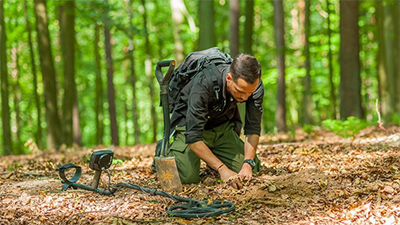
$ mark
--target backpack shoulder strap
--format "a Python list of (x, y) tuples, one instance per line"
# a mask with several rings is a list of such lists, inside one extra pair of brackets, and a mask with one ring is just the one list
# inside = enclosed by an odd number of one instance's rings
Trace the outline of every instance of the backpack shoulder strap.
[(208, 64), (210, 65), (206, 67), (206, 70), (209, 75), (209, 76), (206, 77), (210, 77), (213, 83), (213, 89), (215, 93), (217, 101), (219, 98), (220, 88), (218, 83), (217, 76), (218, 71), (215, 65), (216, 64)]

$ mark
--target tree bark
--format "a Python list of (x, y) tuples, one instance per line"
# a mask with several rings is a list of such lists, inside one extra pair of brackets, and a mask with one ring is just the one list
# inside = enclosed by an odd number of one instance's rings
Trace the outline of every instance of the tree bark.
[(130, 69), (130, 83), (132, 87), (132, 117), (134, 128), (134, 145), (139, 144), (140, 142), (140, 132), (141, 134), (139, 123), (139, 116), (138, 103), (136, 93), (137, 91), (136, 86), (136, 82), (137, 80), (135, 71), (134, 54), (135, 50), (134, 41), (134, 33), (133, 16), (131, 8), (132, 1), (128, 0), (128, 4), (129, 12), (128, 11), (130, 29), (131, 33), (129, 37), (129, 45), (128, 54)]
[[(395, 30), (395, 34), (396, 39), (395, 42), (396, 46), (395, 47), (396, 55), (395, 62), (399, 62), (400, 60), (400, 3), (399, 1), (395, 1), (394, 13), (395, 19), (395, 24), (394, 22)], [(397, 119), (400, 120), (400, 63), (396, 63), (394, 64), (398, 66), (396, 67), (395, 80), (395, 86), (396, 94), (395, 92), (396, 111), (396, 115), (398, 115)]]
[(12, 154), (12, 145), (11, 130), (10, 115), (9, 98), (8, 81), (7, 60), (6, 41), (6, 37), (4, 17), (4, 1), (0, 0), (0, 71), (1, 83), (2, 115), (2, 120), (3, 150), (2, 154), (7, 155)]
[(33, 48), (32, 37), (32, 31), (29, 19), (28, 12), (27, 0), (24, 0), (24, 15), (26, 23), (26, 27), (28, 35), (28, 41), (30, 58), (33, 80), (34, 92), (33, 92), (35, 104), (37, 111), (37, 121), (36, 126), (37, 130), (35, 135), (35, 139), (37, 146), (38, 144), (39, 149), (43, 147), (42, 136), (41, 117), (42, 113), (41, 106), (39, 98), (38, 90), (38, 86), (36, 68), (36, 62)]
[(95, 80), (96, 86), (96, 101), (95, 105), (96, 121), (96, 144), (98, 145), (103, 144), (104, 127), (103, 118), (104, 120), (103, 105), (104, 101), (103, 90), (103, 83), (101, 69), (101, 59), (99, 46), (100, 40), (100, 28), (98, 24), (96, 22), (95, 27), (94, 50), (95, 66), (96, 82)]
[(283, 5), (282, 0), (273, 0), (274, 10), (274, 19), (275, 35), (277, 58), (278, 79), (277, 82), (277, 100), (276, 121), (278, 130), (283, 132), (287, 131), (286, 120), (286, 100), (285, 91), (286, 87), (285, 82), (285, 52), (284, 29), (284, 16)]
[(110, 20), (108, 16), (108, 8), (104, 20), (104, 27), (105, 47), (106, 55), (107, 77), (108, 98), (109, 108), (109, 112), (111, 124), (110, 129), (111, 127), (111, 132), (112, 144), (115, 146), (119, 146), (119, 139), (117, 119), (116, 111), (115, 96), (115, 90), (113, 80), (113, 72), (114, 74), (113, 65), (112, 50), (111, 37), (109, 25), (110, 25)]
[(395, 108), (397, 117), (397, 121), (399, 121), (400, 119), (400, 63), (398, 63), (400, 60), (400, 3), (399, 1), (395, 1), (394, 6), (394, 14), (395, 20), (394, 24), (395, 30), (395, 57), (394, 62), (398, 62), (393, 64), (397, 65), (396, 66), (395, 71), (396, 69), (395, 76), (395, 82), (394, 84), (396, 93), (395, 94), (395, 104), (396, 102)]
[(22, 154), (23, 152), (22, 147), (23, 145), (21, 139), (21, 132), (22, 126), (21, 113), (20, 106), (21, 96), (20, 75), (19, 62), (18, 62), (20, 47), (18, 43), (17, 46), (12, 48), (11, 51), (11, 76), (14, 82), (13, 83), (13, 96), (14, 102), (15, 122), (15, 126), (14, 124), (15, 129), (16, 145), (13, 149), (13, 153), (16, 154)]
[(239, 45), (240, 47), (239, 38), (239, 23), (240, 9), (240, 5), (239, 0), (230, 0), (229, 3), (230, 12), (229, 15), (230, 26), (229, 39), (230, 45), (229, 43), (230, 49), (230, 54), (232, 57), (236, 57), (239, 53)]
[(173, 31), (174, 40), (175, 48), (174, 52), (175, 52), (176, 61), (178, 65), (184, 60), (184, 48), (182, 40), (180, 37), (181, 31), (180, 27), (183, 23), (184, 21), (184, 17), (181, 10), (182, 6), (184, 9), (185, 7), (183, 0), (171, 0), (170, 2), (172, 13)]
[(361, 95), (361, 80), (360, 73), (359, 50), (359, 36), (358, 29), (359, 31), (358, 20), (358, 1), (354, 1), (340, 0), (340, 37), (341, 35), (340, 52), (341, 78), (340, 89), (340, 98), (341, 102), (340, 107), (340, 111), (341, 119), (345, 119), (350, 116), (355, 116), (359, 118), (364, 118), (364, 113), (362, 108)]
[(152, 140), (154, 143), (158, 141), (156, 136), (157, 132), (157, 125), (158, 121), (157, 119), (155, 107), (154, 86), (154, 82), (155, 78), (152, 74), (152, 70), (151, 53), (147, 21), (147, 12), (146, 7), (145, 0), (142, 0), (142, 5), (144, 9), (143, 16), (143, 26), (145, 30), (144, 39), (145, 37), (145, 52), (146, 56), (145, 63), (145, 71), (146, 75), (148, 78), (150, 97), (151, 106), (150, 107), (151, 115), (152, 127), (152, 131), (153, 135)]
[(198, 50), (203, 50), (212, 47), (214, 47), (216, 43), (215, 31), (214, 26), (214, 1), (212, 0), (199, 0), (199, 14), (198, 12), (199, 29)]
[(75, 28), (74, 30), (75, 22), (75, 12), (74, 10), (75, 4), (74, 0), (69, 0), (67, 1), (62, 1), (60, 7), (63, 10), (60, 10), (60, 39), (62, 52), (64, 63), (63, 62), (64, 72), (64, 89), (63, 112), (64, 141), (67, 146), (71, 146), (74, 142), (77, 144), (81, 144), (80, 138), (79, 125), (79, 114), (77, 114), (77, 105), (75, 75)]
[(252, 50), (253, 39), (252, 39), (254, 23), (254, 0), (248, 0), (246, 1), (245, 10), (245, 15), (246, 21), (245, 19), (244, 36), (244, 53), (251, 54), (253, 53)]
[(309, 40), (310, 36), (310, 0), (302, 0), (298, 3), (300, 3), (300, 19), (302, 24), (304, 24), (304, 32), (302, 32), (302, 43), (304, 47), (304, 56), (305, 60), (304, 63), (304, 67), (306, 70), (306, 74), (303, 80), (303, 86), (302, 117), (302, 124), (313, 124), (312, 111), (312, 101), (311, 96), (312, 98), (311, 83), (311, 74), (310, 51), (310, 44)]
[(332, 119), (337, 119), (337, 114), (336, 107), (337, 109), (336, 100), (336, 88), (333, 81), (333, 60), (331, 44), (332, 33), (331, 26), (330, 13), (331, 15), (330, 4), (330, 0), (326, 0), (327, 10), (327, 16), (328, 14), (327, 20), (328, 30), (327, 28), (328, 42), (328, 47), (329, 45), (328, 52), (329, 78), (330, 98), (331, 107), (332, 115)]
[(48, 28), (48, 23), (46, 6), (44, 0), (35, 0), (35, 8), (36, 26), (37, 34), (41, 69), (44, 85), (45, 103), (47, 123), (47, 143), (49, 148), (57, 148), (62, 144), (61, 135), (61, 128), (60, 121), (58, 113), (57, 94), (56, 83), (56, 76), (52, 54), (50, 36)]

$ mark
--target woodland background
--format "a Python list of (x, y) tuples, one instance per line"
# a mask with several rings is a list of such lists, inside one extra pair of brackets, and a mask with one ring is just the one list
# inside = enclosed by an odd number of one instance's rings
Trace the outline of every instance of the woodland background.
[(215, 0), (155, 0), (149, 1), (141, 0), (61, 0), (55, 1), (33, 0), (0, 0), (1, 132), (2, 155), (28, 153), (28, 145), (36, 145), (41, 149), (75, 145), (88, 146), (109, 145), (124, 146), (155, 142), (162, 137), (162, 114), (159, 105), (159, 90), (154, 74), (155, 64), (160, 60), (175, 59), (179, 64), (189, 52), (215, 46), (235, 57), (240, 52), (253, 54), (261, 62), (265, 89), (263, 123), (263, 132), (292, 131), (299, 126), (308, 131), (312, 125), (331, 124), (336, 120), (351, 118), (351, 124), (384, 122), (399, 124), (400, 117), (400, 2), (395, 0), (370, 1), (344, 0)]

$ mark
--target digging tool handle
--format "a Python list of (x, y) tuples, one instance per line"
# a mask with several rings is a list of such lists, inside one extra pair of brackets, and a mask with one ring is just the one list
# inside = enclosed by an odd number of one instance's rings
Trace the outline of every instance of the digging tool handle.
[[(160, 85), (160, 92), (161, 104), (163, 108), (164, 131), (164, 135), (163, 140), (161, 151), (162, 156), (166, 157), (166, 150), (168, 149), (169, 145), (170, 126), (169, 103), (169, 82), (172, 76), (174, 68), (175, 68), (175, 61), (173, 60), (167, 60), (165, 61), (161, 61), (157, 63), (155, 74)], [(164, 77), (161, 71), (162, 67), (168, 67), (168, 71), (166, 73)]]
[[(169, 86), (168, 85), (173, 73), (173, 71), (175, 67), (175, 61), (173, 60), (164, 60), (166, 61), (161, 61), (157, 63), (156, 70), (156, 76), (160, 86), (165, 85)], [(162, 68), (162, 67), (169, 67), (167, 72), (164, 77), (161, 70)], [(160, 93), (163, 94), (169, 94), (167, 93)]]

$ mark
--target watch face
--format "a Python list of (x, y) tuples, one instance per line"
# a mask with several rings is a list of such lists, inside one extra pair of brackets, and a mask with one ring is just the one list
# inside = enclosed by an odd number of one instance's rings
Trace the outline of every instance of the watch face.
[(250, 159), (246, 159), (245, 161), (244, 159), (244, 163), (246, 163), (250, 164), (250, 166), (254, 168), (255, 166), (255, 161)]

